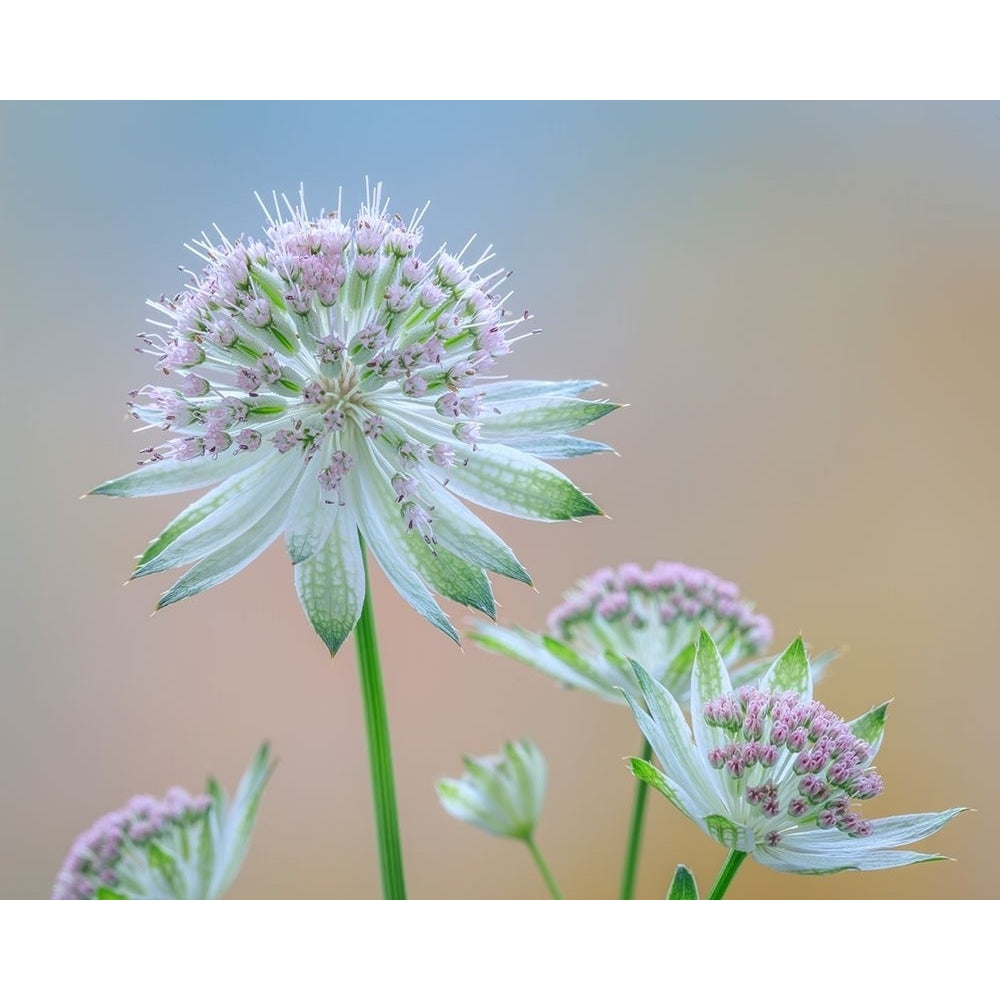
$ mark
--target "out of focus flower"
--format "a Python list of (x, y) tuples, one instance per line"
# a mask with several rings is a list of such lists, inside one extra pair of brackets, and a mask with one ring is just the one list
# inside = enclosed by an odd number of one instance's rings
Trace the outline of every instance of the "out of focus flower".
[(849, 723), (812, 699), (812, 680), (804, 644), (796, 639), (770, 667), (758, 685), (734, 690), (718, 649), (708, 632), (701, 632), (690, 687), (691, 726), (672, 693), (636, 664), (634, 668), (645, 706), (626, 692), (637, 721), (659, 760), (662, 770), (639, 758), (629, 760), (634, 774), (657, 790), (723, 846), (752, 856), (760, 863), (777, 870), (805, 874), (825, 874), (848, 869), (874, 870), (936, 860), (942, 856), (896, 850), (935, 833), (963, 809), (866, 820), (855, 810), (856, 803), (880, 794), (883, 780), (871, 765), (882, 741), (887, 706), (883, 704)]
[(102, 817), (76, 839), (57, 878), (52, 894), (55, 899), (212, 899), (222, 894), (237, 874), (247, 853), (263, 789), (273, 768), (267, 744), (262, 745), (244, 776), (231, 803), (214, 779), (209, 781), (207, 794), (193, 795), (181, 788), (171, 788), (161, 800), (148, 795), (135, 796), (123, 808)]
[(339, 211), (310, 218), (304, 205), (275, 204), (264, 239), (201, 239), (191, 247), (205, 264), (179, 296), (149, 303), (160, 312), (159, 332), (141, 339), (170, 385), (148, 385), (132, 394), (131, 413), (146, 425), (171, 432), (168, 441), (145, 448), (145, 465), (92, 491), (109, 496), (153, 496), (220, 484), (184, 510), (141, 555), (135, 576), (195, 563), (160, 599), (160, 608), (219, 584), (249, 564), (282, 533), (292, 562), (299, 599), (316, 631), (334, 653), (355, 626), (366, 594), (362, 542), (370, 548), (398, 592), (422, 615), (457, 641), (458, 635), (433, 598), (434, 592), (494, 616), (494, 600), (485, 570), (531, 582), (509, 547), (462, 502), (536, 520), (565, 520), (601, 512), (596, 505), (547, 461), (609, 449), (605, 445), (576, 438), (570, 433), (617, 408), (614, 403), (579, 398), (599, 382), (504, 381), (488, 374), (519, 338), (511, 334), (529, 315), (507, 311), (503, 268), (485, 272), (491, 248), (468, 262), (442, 248), (420, 257), (422, 211), (406, 222), (390, 214), (377, 185), (355, 218), (344, 222)]
[(548, 632), (540, 635), (521, 628), (486, 624), (477, 627), (470, 635), (480, 646), (525, 662), (569, 686), (586, 690), (612, 701), (621, 702), (620, 689), (640, 697), (628, 660), (638, 661), (680, 701), (686, 701), (698, 630), (705, 628), (714, 638), (736, 684), (761, 676), (769, 660), (747, 660), (768, 647), (773, 635), (770, 619), (754, 612), (751, 604), (740, 598), (738, 586), (705, 570), (676, 563), (659, 562), (647, 571), (633, 563), (602, 569), (579, 581), (548, 617)]
[(539, 817), (544, 799), (547, 769), (545, 759), (535, 744), (529, 741), (506, 742), (500, 755), (479, 758), (464, 757), (466, 772), (458, 779), (443, 779), (436, 785), (442, 807), (453, 816), (497, 836), (530, 841)]

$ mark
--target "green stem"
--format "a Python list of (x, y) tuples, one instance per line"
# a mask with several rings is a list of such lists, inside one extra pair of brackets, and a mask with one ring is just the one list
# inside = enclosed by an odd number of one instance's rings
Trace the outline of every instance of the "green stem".
[[(632, 899), (637, 871), (645, 808), (648, 786), (646, 782), (637, 779), (637, 785), (632, 814), (628, 842), (619, 898), (625, 900)], [(651, 761), (652, 751), (649, 741), (644, 739), (641, 754), (642, 759), (647, 762)]]
[(545, 882), (547, 887), (553, 898), (559, 900), (563, 899), (550, 871), (534, 841), (534, 839), (529, 837), (525, 841)]
[(365, 569), (365, 595), (361, 614), (355, 629), (355, 639), (365, 718), (383, 894), (385, 899), (402, 899), (406, 897), (391, 753), (390, 736), (371, 597), (371, 592), (364, 541), (358, 535)]
[(738, 869), (747, 856), (747, 852), (731, 850), (707, 899), (714, 900), (722, 899)]

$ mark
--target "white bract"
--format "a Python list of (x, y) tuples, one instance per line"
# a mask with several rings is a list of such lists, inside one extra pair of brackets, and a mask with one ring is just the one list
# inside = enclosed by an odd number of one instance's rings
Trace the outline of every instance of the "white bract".
[(171, 788), (161, 801), (149, 795), (134, 796), (124, 808), (105, 815), (76, 839), (57, 878), (52, 894), (55, 899), (212, 899), (219, 897), (236, 877), (248, 850), (261, 796), (273, 766), (265, 743), (243, 776), (231, 803), (215, 779), (209, 781), (207, 794), (193, 796), (182, 788)]
[(864, 820), (852, 807), (855, 801), (873, 797), (882, 791), (882, 779), (870, 766), (881, 744), (887, 707), (884, 703), (849, 724), (812, 699), (812, 680), (805, 648), (799, 638), (775, 661), (757, 686), (734, 689), (711, 635), (702, 631), (692, 673), (690, 695), (691, 725), (672, 694), (638, 665), (633, 665), (646, 707), (626, 692), (637, 721), (659, 760), (662, 770), (643, 760), (630, 758), (632, 773), (655, 788), (724, 847), (751, 855), (760, 863), (777, 870), (805, 874), (825, 874), (849, 869), (874, 870), (937, 860), (942, 856), (896, 850), (935, 833), (963, 809)]
[(465, 757), (466, 772), (460, 779), (443, 779), (436, 785), (442, 807), (453, 816), (497, 836), (529, 840), (538, 821), (544, 799), (547, 769), (545, 759), (535, 744), (527, 740), (506, 743), (500, 755), (480, 758)]
[(148, 385), (133, 394), (132, 413), (147, 425), (172, 431), (169, 441), (148, 447), (141, 468), (93, 490), (109, 496), (153, 496), (220, 484), (184, 510), (140, 556), (135, 576), (195, 563), (160, 599), (160, 608), (225, 581), (284, 534), (302, 607), (332, 653), (338, 649), (359, 618), (365, 594), (364, 545), (368, 546), (400, 594), (426, 618), (457, 641), (458, 635), (433, 598), (436, 593), (494, 616), (494, 600), (485, 570), (531, 582), (509, 547), (462, 502), (534, 520), (566, 520), (601, 512), (592, 501), (545, 461), (608, 450), (606, 445), (576, 438), (570, 433), (615, 409), (617, 404), (580, 398), (596, 381), (506, 381), (487, 374), (516, 339), (509, 336), (528, 314), (510, 315), (500, 292), (506, 271), (479, 272), (492, 255), (489, 249), (469, 263), (441, 248), (421, 259), (421, 211), (408, 222), (389, 214), (378, 185), (354, 219), (344, 222), (339, 211), (310, 219), (303, 203), (268, 212), (266, 241), (204, 237), (191, 247), (206, 263), (179, 296), (154, 302), (161, 333), (142, 337), (161, 374), (176, 377), (173, 386)]

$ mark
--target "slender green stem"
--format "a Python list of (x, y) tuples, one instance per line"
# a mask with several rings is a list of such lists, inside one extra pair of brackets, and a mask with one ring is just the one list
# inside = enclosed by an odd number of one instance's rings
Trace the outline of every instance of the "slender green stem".
[(547, 887), (553, 898), (559, 900), (563, 898), (546, 863), (533, 839), (529, 837), (525, 841), (545, 882)]
[(731, 850), (723, 867), (720, 872), (707, 899), (715, 900), (722, 899), (738, 869), (747, 856), (746, 852), (735, 850)]
[[(638, 779), (631, 820), (624, 868), (621, 882), (620, 899), (627, 900), (632, 898), (637, 871), (648, 787), (647, 783)], [(642, 760), (650, 762), (652, 754), (652, 749), (648, 741), (644, 739), (641, 754)]]
[(391, 753), (390, 735), (373, 612), (365, 546), (359, 535), (365, 570), (365, 595), (361, 614), (355, 629), (355, 639), (365, 718), (383, 894), (385, 899), (402, 899), (406, 897)]

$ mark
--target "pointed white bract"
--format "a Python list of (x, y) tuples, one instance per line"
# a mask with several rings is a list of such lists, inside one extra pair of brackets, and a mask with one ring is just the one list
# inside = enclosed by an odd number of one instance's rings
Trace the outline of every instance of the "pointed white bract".
[(883, 704), (848, 723), (812, 699), (812, 680), (805, 648), (799, 638), (774, 661), (758, 685), (734, 689), (712, 637), (703, 630), (698, 643), (690, 690), (690, 726), (674, 696), (637, 664), (633, 665), (642, 698), (624, 692), (641, 729), (653, 748), (662, 770), (643, 760), (630, 758), (632, 773), (656, 789), (723, 846), (750, 854), (760, 863), (777, 870), (805, 874), (825, 874), (849, 869), (872, 870), (937, 860), (942, 856), (897, 850), (936, 832), (963, 809), (866, 820), (854, 809), (857, 802), (880, 794), (883, 782), (871, 764), (881, 744), (887, 706)]
[(231, 803), (215, 780), (210, 780), (207, 794), (193, 796), (182, 788), (171, 788), (161, 800), (147, 795), (134, 796), (124, 808), (103, 816), (75, 841), (53, 888), (53, 899), (217, 899), (236, 877), (247, 853), (263, 789), (274, 766), (265, 743), (243, 776)]
[(610, 449), (571, 434), (616, 408), (616, 403), (581, 398), (596, 382), (505, 381), (489, 373), (517, 338), (510, 335), (528, 316), (507, 311), (503, 269), (485, 270), (491, 248), (469, 262), (440, 249), (420, 258), (422, 211), (406, 222), (389, 212), (377, 185), (356, 217), (344, 222), (339, 211), (310, 218), (304, 204), (276, 203), (262, 239), (213, 242), (206, 235), (190, 247), (205, 263), (181, 294), (155, 303), (158, 333), (142, 337), (144, 349), (174, 384), (146, 386), (132, 394), (131, 411), (144, 424), (172, 432), (167, 442), (147, 447), (141, 468), (93, 490), (109, 496), (150, 496), (221, 484), (183, 511), (139, 558), (137, 576), (195, 563), (162, 597), (160, 607), (224, 582), (284, 534), (302, 606), (332, 653), (340, 646), (359, 618), (365, 587), (358, 585), (359, 535), (407, 602), (454, 639), (457, 634), (434, 600), (435, 593), (494, 615), (494, 604), (486, 570), (531, 582), (507, 544), (462, 504), (463, 500), (528, 519), (565, 520), (601, 512), (592, 501), (545, 461)]
[[(744, 683), (762, 675), (770, 661), (752, 659), (769, 645), (773, 633), (769, 619), (753, 611), (753, 606), (740, 596), (738, 586), (706, 570), (677, 563), (658, 562), (648, 571), (633, 563), (602, 569), (579, 581), (549, 615), (547, 632), (539, 635), (520, 628), (485, 624), (477, 627), (470, 635), (480, 646), (525, 662), (568, 686), (579, 688), (620, 704), (622, 689), (638, 699), (641, 695), (628, 660), (638, 661), (683, 704), (687, 701), (695, 644), (701, 627), (707, 629), (715, 639), (735, 683)], [(822, 658), (815, 667), (818, 673), (828, 658)]]
[(466, 772), (460, 779), (443, 779), (436, 785), (442, 807), (453, 816), (497, 836), (526, 840), (532, 837), (544, 800), (547, 769), (545, 759), (532, 741), (518, 741), (505, 743), (500, 755), (480, 758), (465, 757)]

